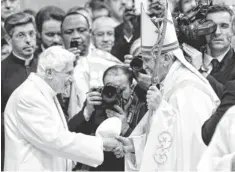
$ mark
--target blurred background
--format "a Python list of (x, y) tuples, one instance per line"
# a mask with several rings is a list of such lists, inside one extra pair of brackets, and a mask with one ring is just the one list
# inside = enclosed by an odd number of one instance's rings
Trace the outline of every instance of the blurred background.
[(82, 6), (87, 2), (89, 1), (87, 0), (21, 0), (21, 8), (24, 9), (32, 9), (36, 11), (37, 11), (41, 8), (48, 5), (56, 5), (64, 9), (64, 10), (68, 10), (70, 8), (74, 6)]

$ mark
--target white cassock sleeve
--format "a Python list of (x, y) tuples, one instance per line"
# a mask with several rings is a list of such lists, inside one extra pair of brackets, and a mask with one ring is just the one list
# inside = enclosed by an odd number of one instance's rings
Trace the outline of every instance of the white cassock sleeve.
[(77, 103), (78, 103), (76, 108), (72, 107), (70, 108), (76, 109), (77, 113), (81, 110), (86, 99), (86, 93), (89, 92), (90, 88), (90, 82), (89, 67), (88, 62), (85, 56), (77, 61), (77, 64), (74, 70), (73, 77), (74, 75), (74, 79), (76, 86), (76, 94), (77, 94), (79, 99)]
[(67, 159), (70, 159), (91, 166), (96, 167), (103, 162), (103, 143), (102, 139), (94, 136), (90, 136), (78, 133), (69, 132), (67, 128), (61, 127), (61, 122), (60, 117), (54, 117), (60, 114), (51, 114), (51, 110), (48, 110), (48, 105), (38, 99), (31, 96), (29, 101), (27, 97), (21, 99), (17, 105), (17, 123), (19, 130), (26, 139), (33, 145), (49, 154)]
[(195, 170), (200, 158), (206, 147), (203, 142), (201, 136), (201, 128), (205, 120), (209, 118), (212, 113), (212, 109), (215, 109), (214, 105), (207, 94), (192, 86), (186, 86), (188, 87), (180, 88), (173, 93), (170, 97), (168, 102), (164, 100), (161, 103), (158, 109), (152, 118), (152, 122), (150, 132), (145, 147), (138, 151), (142, 151), (143, 157), (141, 161), (141, 165), (139, 164), (140, 169), (138, 170), (145, 172), (145, 171), (162, 170)]
[[(234, 171), (235, 169), (231, 169), (235, 167), (235, 139), (234, 141), (235, 135), (235, 106), (231, 108), (226, 112), (221, 120), (218, 124), (216, 130), (212, 139), (201, 160), (198, 166), (198, 170), (201, 171), (224, 170), (222, 171)], [(234, 167), (231, 166), (234, 164)]]

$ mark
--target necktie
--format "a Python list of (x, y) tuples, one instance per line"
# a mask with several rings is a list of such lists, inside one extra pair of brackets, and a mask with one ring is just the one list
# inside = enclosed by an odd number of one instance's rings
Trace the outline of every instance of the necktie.
[(211, 72), (211, 74), (215, 73), (219, 70), (220, 64), (218, 60), (217, 59), (213, 59), (211, 62), (213, 68)]

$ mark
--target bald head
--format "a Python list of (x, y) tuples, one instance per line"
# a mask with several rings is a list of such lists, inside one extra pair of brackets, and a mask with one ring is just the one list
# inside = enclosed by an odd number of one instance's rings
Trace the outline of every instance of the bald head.
[(81, 51), (81, 55), (85, 56), (88, 52), (88, 48), (90, 43), (90, 35), (91, 35), (89, 19), (84, 15), (81, 13), (76, 11), (74, 12), (68, 13), (64, 18), (62, 22), (61, 28), (62, 32), (62, 36), (66, 49), (72, 48), (71, 47), (71, 42), (75, 40), (76, 41), (78, 42), (78, 47), (75, 47)]

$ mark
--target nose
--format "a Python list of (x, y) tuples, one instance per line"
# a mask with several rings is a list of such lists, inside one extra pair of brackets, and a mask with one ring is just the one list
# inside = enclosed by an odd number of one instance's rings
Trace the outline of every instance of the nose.
[(81, 38), (81, 34), (76, 30), (75, 30), (72, 35), (73, 38)]
[(215, 33), (217, 35), (221, 34), (221, 30), (219, 26), (218, 25)]
[(60, 44), (61, 42), (61, 36), (60, 36), (56, 34), (55, 35), (53, 39), (53, 42)]
[(110, 37), (106, 34), (104, 34), (103, 39), (104, 42), (108, 42)]
[(32, 40), (31, 36), (27, 34), (25, 36), (25, 42), (30, 43)]

